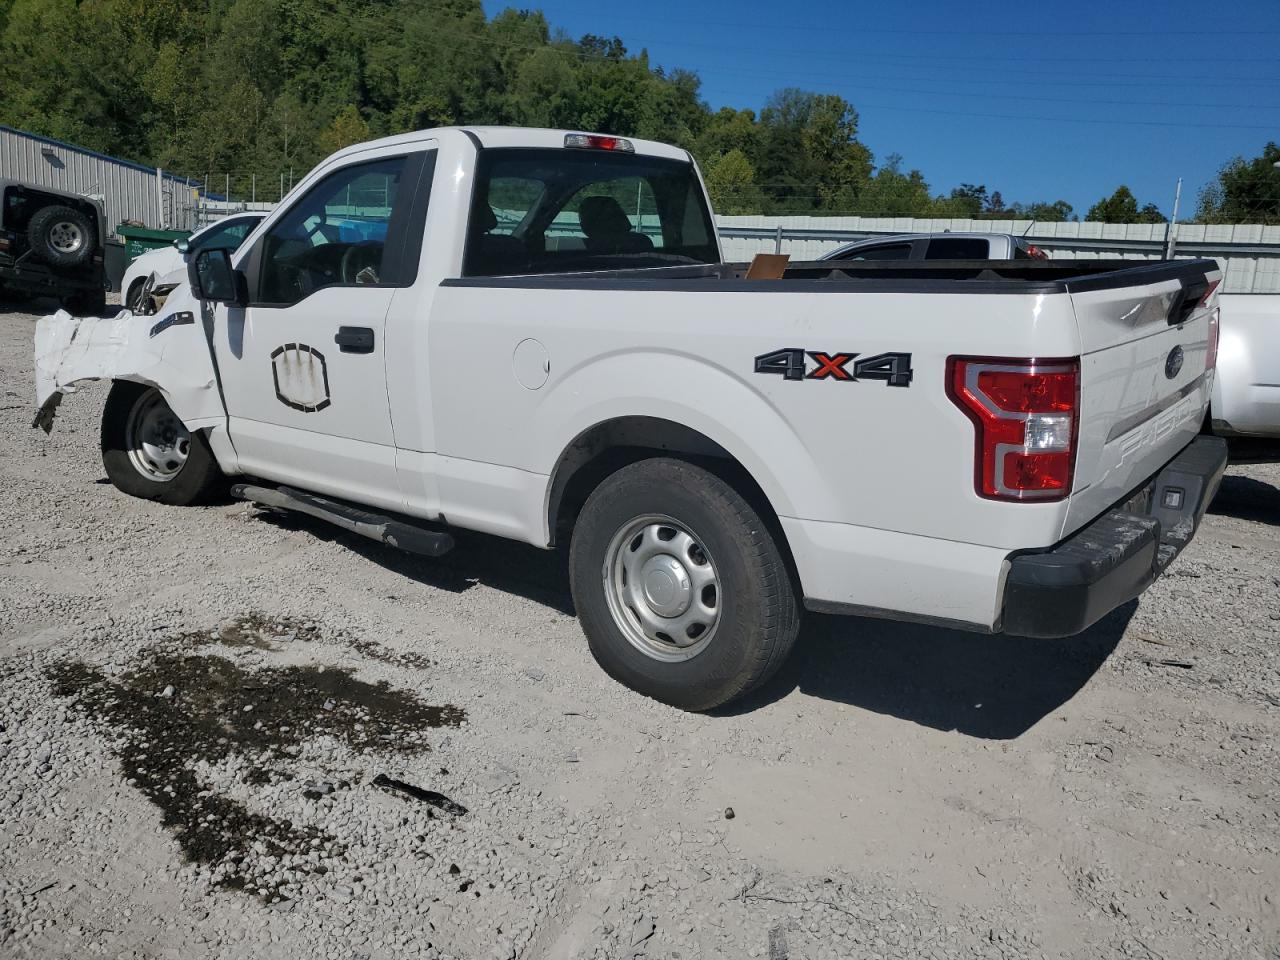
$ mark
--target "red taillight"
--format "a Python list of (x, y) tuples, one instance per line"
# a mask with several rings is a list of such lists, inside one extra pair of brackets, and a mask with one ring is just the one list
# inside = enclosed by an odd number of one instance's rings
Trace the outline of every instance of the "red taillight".
[(1209, 331), (1206, 358), (1206, 371), (1216, 370), (1216, 362), (1218, 354), (1220, 334), (1220, 308), (1215, 307), (1209, 317)]
[(1079, 399), (1079, 358), (1049, 360), (952, 357), (947, 362), (947, 394), (974, 423), (976, 435), (975, 489), (979, 495), (991, 499), (1015, 501), (1064, 499), (1070, 492), (1077, 436)]
[(1028, 244), (1026, 251), (1029, 257), (1036, 259), (1048, 260), (1048, 256), (1046, 252), (1042, 250), (1033, 244)]
[(564, 147), (594, 149), (627, 152), (634, 152), (634, 145), (628, 140), (624, 138), (594, 134), (566, 134), (564, 140)]

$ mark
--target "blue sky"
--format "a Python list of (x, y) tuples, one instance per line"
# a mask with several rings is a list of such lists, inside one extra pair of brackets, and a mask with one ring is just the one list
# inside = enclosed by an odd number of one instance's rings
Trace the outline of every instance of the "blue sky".
[(774, 90), (788, 86), (841, 94), (860, 112), (860, 137), (880, 160), (892, 153), (903, 154), (905, 168), (920, 168), (936, 193), (969, 181), (1001, 192), (1006, 202), (1066, 199), (1080, 213), (1122, 183), (1169, 214), (1178, 177), (1184, 178), (1181, 215), (1192, 213), (1199, 190), (1233, 155), (1258, 156), (1267, 140), (1280, 140), (1280, 0), (1234, 0), (1210, 5), (1201, 0), (1085, 0), (1075, 3), (900, 2), (786, 5), (760, 0), (651, 1), (621, 4), (587, 0), (547, 0), (520, 5), (484, 0), (490, 14), (512, 5), (541, 8), (552, 24), (575, 38), (587, 33), (621, 37), (631, 52), (647, 49), (654, 65), (692, 69), (702, 78), (704, 98), (714, 107), (729, 105), (759, 110)]

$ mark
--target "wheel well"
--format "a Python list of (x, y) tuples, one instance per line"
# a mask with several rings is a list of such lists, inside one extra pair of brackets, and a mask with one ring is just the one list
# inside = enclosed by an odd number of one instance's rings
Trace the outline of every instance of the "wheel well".
[(593, 490), (608, 476), (631, 463), (657, 456), (667, 456), (692, 462), (713, 473), (730, 485), (755, 509), (771, 532), (794, 577), (796, 568), (776, 513), (763, 490), (745, 467), (724, 448), (698, 431), (676, 422), (650, 417), (623, 417), (597, 424), (578, 436), (563, 453), (553, 473), (548, 504), (548, 519), (552, 544), (567, 542), (578, 514)]

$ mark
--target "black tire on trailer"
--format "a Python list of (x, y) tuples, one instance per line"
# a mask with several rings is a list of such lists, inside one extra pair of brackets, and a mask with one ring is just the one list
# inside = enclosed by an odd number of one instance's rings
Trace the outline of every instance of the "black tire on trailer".
[(38, 209), (28, 222), (28, 242), (35, 256), (51, 265), (64, 268), (79, 266), (88, 261), (97, 245), (97, 235), (90, 218), (83, 212), (69, 206), (55, 204)]
[(570, 554), (571, 587), (578, 615), (595, 659), (608, 674), (630, 688), (665, 703), (691, 711), (710, 710), (756, 689), (777, 671), (791, 649), (799, 631), (800, 610), (787, 563), (760, 515), (733, 487), (709, 471), (691, 463), (669, 458), (654, 458), (632, 463), (606, 478), (587, 499), (573, 529)]
[(127, 381), (114, 381), (107, 399), (101, 424), (101, 446), (104, 468), (113, 485), (126, 494), (171, 505), (191, 505), (209, 501), (219, 494), (225, 481), (204, 435), (187, 431), (156, 388)]

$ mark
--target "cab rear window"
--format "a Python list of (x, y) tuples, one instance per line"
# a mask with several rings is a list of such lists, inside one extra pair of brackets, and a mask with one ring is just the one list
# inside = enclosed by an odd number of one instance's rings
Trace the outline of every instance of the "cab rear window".
[(494, 149), (483, 150), (479, 157), (463, 269), (464, 276), (537, 274), (719, 262), (719, 253), (704, 195), (691, 163), (631, 154), (559, 149)]

